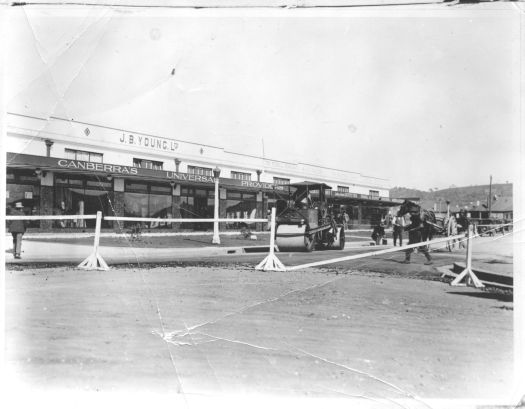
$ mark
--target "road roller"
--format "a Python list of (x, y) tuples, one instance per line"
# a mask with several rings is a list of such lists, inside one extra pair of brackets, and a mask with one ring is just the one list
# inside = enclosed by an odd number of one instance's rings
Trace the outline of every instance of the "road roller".
[(288, 200), (285, 207), (278, 206), (278, 213), (276, 219), (276, 244), (280, 251), (305, 251), (310, 252), (316, 249), (344, 249), (345, 243), (345, 234), (343, 224), (337, 223), (331, 207), (327, 202), (327, 192), (331, 187), (323, 183), (305, 181), (288, 185)]

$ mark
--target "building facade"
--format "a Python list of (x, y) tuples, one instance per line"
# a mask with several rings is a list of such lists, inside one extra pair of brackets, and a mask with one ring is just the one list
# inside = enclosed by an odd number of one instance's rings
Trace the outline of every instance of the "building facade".
[[(149, 228), (204, 230), (213, 228), (210, 223), (162, 223), (163, 218), (213, 218), (215, 177), (219, 177), (219, 209), (221, 218), (231, 218), (233, 222), (224, 224), (221, 228), (237, 228), (243, 219), (266, 217), (268, 209), (288, 197), (288, 184), (307, 180), (326, 183), (332, 187), (331, 200), (337, 209), (344, 209), (349, 216), (351, 227), (368, 226), (386, 213), (390, 207), (399, 204), (389, 198), (387, 180), (351, 172), (302, 163), (295, 163), (230, 152), (221, 147), (202, 144), (51, 117), (46, 119), (8, 113), (6, 147), (7, 179), (6, 204), (7, 208), (22, 200), (26, 214), (44, 215), (57, 214), (85, 215), (102, 211), (103, 215), (158, 218), (158, 222), (148, 223)], [(31, 227), (43, 229), (63, 228), (65, 223), (43, 220), (31, 222)], [(91, 228), (95, 221), (74, 220), (66, 227)], [(116, 229), (126, 227), (122, 223), (103, 221), (103, 228)]]

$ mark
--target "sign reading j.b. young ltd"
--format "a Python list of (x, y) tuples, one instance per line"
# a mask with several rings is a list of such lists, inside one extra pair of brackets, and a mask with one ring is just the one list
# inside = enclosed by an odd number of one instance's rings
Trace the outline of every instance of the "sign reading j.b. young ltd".
[(123, 133), (119, 139), (119, 142), (123, 144), (136, 146), (138, 147), (159, 150), (169, 152), (173, 152), (177, 150), (179, 146), (177, 142), (167, 139), (158, 137), (142, 135), (127, 134)]
[(79, 170), (94, 171), (110, 173), (114, 173), (134, 175), (138, 174), (138, 169), (134, 167), (117, 165), (100, 163), (88, 162), (73, 160), (62, 159), (57, 161), (58, 167)]

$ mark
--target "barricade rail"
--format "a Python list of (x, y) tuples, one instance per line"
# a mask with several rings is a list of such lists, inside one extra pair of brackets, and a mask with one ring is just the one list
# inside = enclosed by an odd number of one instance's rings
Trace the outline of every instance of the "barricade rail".
[(5, 220), (81, 220), (96, 219), (93, 252), (83, 261), (77, 267), (86, 269), (109, 270), (109, 267), (98, 252), (101, 233), (101, 223), (103, 219), (109, 221), (116, 221), (139, 222), (146, 223), (151, 222), (174, 223), (212, 223), (216, 226), (212, 243), (215, 244), (220, 244), (218, 226), (219, 223), (242, 223), (247, 225), (255, 223), (269, 223), (269, 218), (255, 218), (251, 219), (231, 218), (148, 218), (120, 216), (102, 216), (102, 212), (98, 211), (96, 215), (7, 215)]
[(98, 215), (7, 215), (5, 220), (76, 220), (81, 219), (85, 220), (90, 219), (96, 219)]
[[(483, 287), (483, 285), (475, 275), (471, 269), (472, 247), (472, 238), (481, 237), (480, 233), (472, 234), (469, 228), (466, 234), (461, 234), (408, 245), (341, 257), (288, 267), (284, 266), (275, 255), (276, 209), (272, 207), (271, 218), (244, 219), (220, 218), (204, 218), (200, 219), (188, 218), (146, 218), (119, 216), (107, 216), (103, 217), (100, 211), (95, 215), (7, 215), (5, 220), (77, 220), (96, 219), (95, 234), (93, 251), (83, 262), (78, 265), (79, 268), (90, 269), (108, 270), (110, 268), (98, 252), (102, 219), (114, 221), (154, 222), (173, 223), (213, 223), (217, 225), (222, 222), (229, 223), (233, 222), (250, 224), (255, 223), (270, 223), (270, 246), (268, 256), (254, 268), (258, 270), (269, 271), (291, 271), (368, 257), (392, 253), (414, 248), (446, 242), (450, 240), (463, 239), (467, 240), (467, 250), (466, 267), (464, 271), (458, 275), (452, 283), (454, 285), (460, 285), (461, 280), (466, 277), (469, 283), (473, 283), (477, 287)], [(494, 228), (499, 228), (512, 225), (513, 223), (496, 225), (486, 225)], [(216, 243), (214, 232), (214, 239), (211, 243)]]

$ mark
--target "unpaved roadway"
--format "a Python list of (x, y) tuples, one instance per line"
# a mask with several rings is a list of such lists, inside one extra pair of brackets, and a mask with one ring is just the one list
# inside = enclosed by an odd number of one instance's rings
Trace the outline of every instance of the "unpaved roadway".
[(382, 262), (385, 267), (381, 273), (377, 263), (366, 270), (343, 266), (282, 273), (257, 271), (241, 258), (231, 259), (228, 265), (205, 262), (140, 268), (118, 267), (107, 272), (78, 270), (68, 267), (36, 268), (29, 266), (10, 266), (6, 272), (6, 358), (12, 381), (36, 390), (55, 391), (148, 391), (186, 397), (203, 396), (319, 397), (342, 398), (358, 406), (399, 407), (398, 399), (403, 399), (406, 407), (427, 407), (426, 399), (507, 398), (512, 384), (512, 298), (509, 294), (454, 287), (440, 281), (436, 271), (422, 266), (423, 256), (415, 255), (415, 263), (406, 268), (394, 258)]

